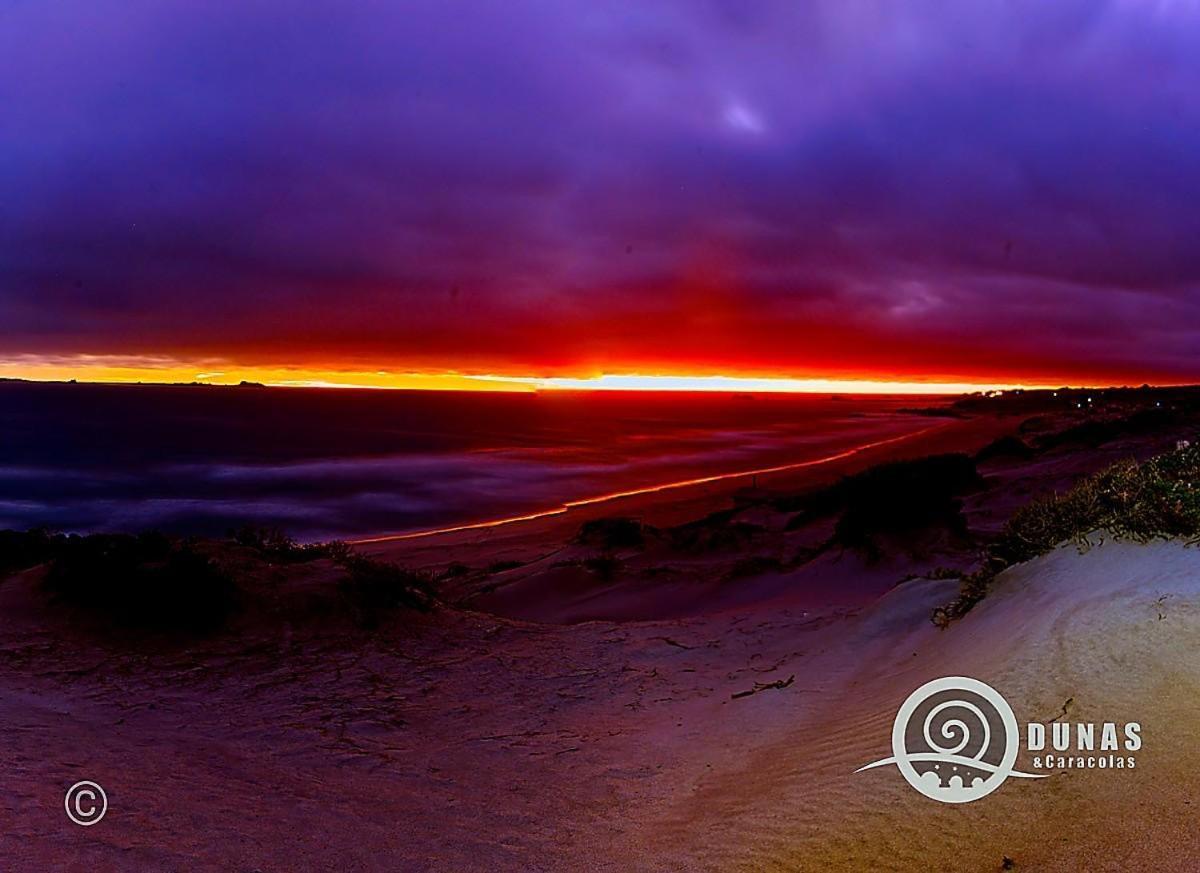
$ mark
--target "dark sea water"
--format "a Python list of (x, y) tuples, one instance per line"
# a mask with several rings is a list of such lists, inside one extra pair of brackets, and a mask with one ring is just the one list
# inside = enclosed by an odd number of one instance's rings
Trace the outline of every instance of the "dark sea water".
[(243, 524), (277, 526), (302, 539), (360, 536), (440, 527), (547, 509), (567, 501), (691, 478), (809, 460), (927, 427), (929, 419), (901, 412), (902, 408), (942, 402), (928, 398), (833, 398), (823, 395), (664, 394), (629, 392), (510, 394), (12, 383), (0, 383), (0, 528), (48, 527), (65, 531), (133, 531), (151, 528), (183, 533), (220, 534)]

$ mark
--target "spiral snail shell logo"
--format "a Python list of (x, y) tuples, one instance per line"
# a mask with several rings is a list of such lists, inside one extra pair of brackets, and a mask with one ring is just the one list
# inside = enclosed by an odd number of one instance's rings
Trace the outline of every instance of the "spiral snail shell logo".
[(1042, 775), (1021, 772), (1014, 769), (1019, 748), (1020, 735), (1017, 720), (1011, 708), (1001, 695), (986, 683), (966, 677), (944, 677), (926, 683), (910, 694), (897, 712), (892, 731), (892, 756), (863, 766), (857, 772), (894, 764), (910, 785), (926, 797), (945, 803), (966, 803), (986, 796), (998, 788), (1010, 776), (1026, 778), (1046, 778)]

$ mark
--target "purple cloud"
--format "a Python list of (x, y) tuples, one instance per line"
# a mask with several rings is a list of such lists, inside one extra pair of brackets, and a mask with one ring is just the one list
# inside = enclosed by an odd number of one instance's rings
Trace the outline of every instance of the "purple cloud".
[(1200, 14), (1185, 3), (1118, 2), (565, 4), (539, 3), (282, 4), (272, 0), (221, 8), (210, 4), (8, 4), (0, 25), (0, 342), (13, 353), (214, 354), (264, 362), (360, 359), (391, 365), (532, 369), (647, 362), (909, 372), (1096, 374), (1153, 378), (1200, 378), (1200, 207)]

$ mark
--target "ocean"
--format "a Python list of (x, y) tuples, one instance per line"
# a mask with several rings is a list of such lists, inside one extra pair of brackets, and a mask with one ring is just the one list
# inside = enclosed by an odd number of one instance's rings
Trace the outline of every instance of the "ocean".
[(929, 419), (903, 410), (945, 403), (945, 398), (625, 392), (549, 392), (525, 394), (0, 382), (0, 528), (46, 527), (67, 532), (162, 530), (179, 534), (220, 535), (245, 524), (276, 527), (302, 540), (361, 537), (433, 529), (550, 509), (571, 501), (689, 479), (812, 460), (928, 427)]

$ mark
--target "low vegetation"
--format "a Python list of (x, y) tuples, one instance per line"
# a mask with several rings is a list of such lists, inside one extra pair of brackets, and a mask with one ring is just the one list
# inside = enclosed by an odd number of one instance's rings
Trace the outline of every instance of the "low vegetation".
[(966, 531), (958, 496), (976, 489), (981, 481), (973, 459), (964, 454), (945, 454), (884, 464), (844, 478), (835, 484), (815, 492), (778, 498), (772, 504), (778, 511), (799, 513), (788, 523), (791, 529), (805, 525), (817, 518), (839, 513), (831, 543), (876, 554), (879, 550), (876, 538), (884, 535), (905, 533), (934, 526), (942, 526), (956, 532)]
[(1144, 542), (1157, 538), (1181, 538), (1194, 543), (1200, 536), (1200, 447), (1187, 447), (1138, 463), (1132, 460), (1120, 462), (1086, 479), (1064, 493), (1036, 499), (1016, 512), (1006, 525), (998, 539), (990, 546), (980, 569), (963, 578), (959, 595), (954, 602), (934, 610), (933, 623), (944, 626), (965, 614), (985, 596), (994, 577), (1008, 567), (1048, 553), (1065, 542), (1075, 542), (1086, 548), (1088, 533), (1105, 529), (1113, 538)]
[(41, 528), (27, 531), (4, 530), (0, 532), (0, 575), (22, 570), (43, 563), (50, 558), (53, 552), (56, 535)]
[(977, 463), (998, 459), (1008, 459), (1023, 460), (1031, 458), (1034, 454), (1034, 449), (1018, 436), (1009, 434), (998, 438), (982, 448), (974, 456)]
[(958, 495), (976, 488), (980, 481), (974, 462), (964, 454), (945, 454), (914, 461), (886, 464), (845, 479), (838, 486), (845, 509), (835, 528), (835, 540), (842, 545), (872, 549), (875, 535), (907, 532), (936, 525), (944, 526), (958, 532), (966, 532)]
[[(336, 586), (350, 616), (363, 627), (376, 627), (388, 612), (399, 609), (428, 609), (435, 603), (431, 576), (355, 553), (344, 543), (300, 544), (277, 530), (245, 528), (230, 535), (230, 542), (200, 542), (170, 537), (160, 533), (69, 535), (42, 530), (0, 531), (0, 576), (43, 565), (42, 588), (57, 602), (91, 612), (114, 626), (157, 632), (212, 632), (221, 627), (240, 604), (256, 566), (328, 560), (343, 573)], [(249, 562), (230, 553), (230, 543), (253, 552)]]
[(392, 563), (373, 559), (350, 552), (336, 562), (348, 573), (339, 583), (339, 588), (349, 605), (356, 622), (367, 629), (377, 627), (387, 613), (403, 608), (425, 610), (433, 606), (433, 578), (427, 573), (411, 570)]
[(114, 623), (124, 626), (157, 630), (209, 631), (221, 625), (235, 606), (237, 591), (232, 578), (207, 556), (188, 543), (173, 542), (161, 534), (138, 535), (106, 534), (52, 538), (53, 557), (43, 582), (47, 591), (63, 602), (99, 613)]
[(402, 609), (426, 610), (434, 604), (434, 581), (431, 575), (357, 553), (347, 544), (341, 541), (301, 544), (282, 531), (272, 528), (244, 527), (231, 534), (231, 539), (240, 546), (250, 549), (269, 562), (290, 564), (305, 563), (322, 559), (329, 561), (345, 572), (336, 585), (354, 621), (363, 628), (378, 627), (388, 613)]
[(251, 549), (270, 561), (282, 563), (303, 563), (326, 558), (346, 573), (338, 582), (338, 589), (356, 623), (365, 628), (377, 627), (387, 613), (401, 609), (429, 609), (434, 601), (434, 580), (430, 575), (356, 553), (343, 541), (300, 544), (284, 532), (271, 528), (244, 527), (231, 535), (236, 544)]
[(1081, 445), (1094, 448), (1120, 438), (1161, 431), (1180, 421), (1183, 416), (1179, 410), (1160, 407), (1155, 407), (1113, 417), (1088, 420), (1063, 430), (1040, 436), (1037, 441), (1039, 449), (1050, 449), (1065, 445)]
[(645, 544), (646, 535), (651, 531), (637, 519), (624, 517), (604, 517), (585, 521), (581, 526), (576, 537), (576, 543), (597, 547), (605, 550), (642, 548)]
[(745, 549), (766, 530), (760, 525), (734, 520), (739, 509), (735, 508), (712, 513), (698, 520), (678, 525), (667, 530), (667, 539), (673, 548), (695, 554), (726, 551), (740, 551)]
[(285, 533), (275, 528), (260, 528), (247, 526), (231, 533), (230, 538), (239, 545), (252, 549), (268, 559), (284, 563), (302, 563), (323, 558), (339, 561), (350, 554), (350, 547), (344, 542), (335, 540), (321, 543), (301, 544)]

